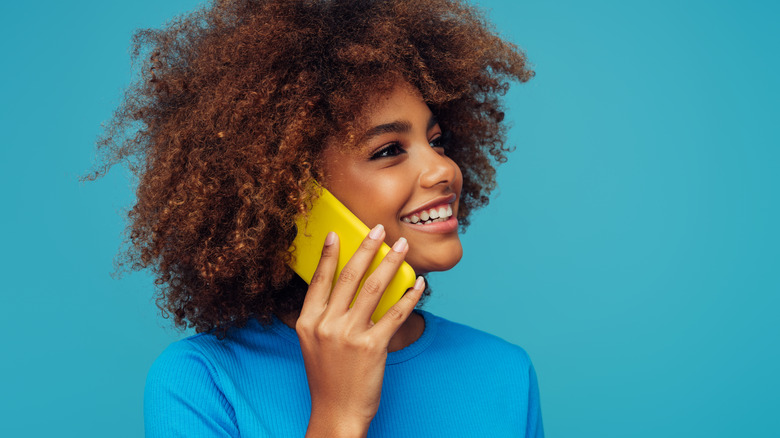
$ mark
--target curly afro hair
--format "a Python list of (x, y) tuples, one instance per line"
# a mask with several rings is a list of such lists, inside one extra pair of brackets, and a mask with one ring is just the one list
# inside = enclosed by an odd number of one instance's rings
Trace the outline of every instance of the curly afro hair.
[(486, 205), (495, 184), (495, 164), (506, 161), (505, 130), (500, 100), (513, 80), (525, 82), (534, 76), (521, 49), (497, 36), (478, 10), (457, 0), (222, 0), (169, 22), (164, 28), (140, 30), (133, 36), (132, 55), (138, 73), (98, 141), (98, 166), (86, 179), (97, 179), (119, 162), (127, 165), (137, 179), (137, 201), (129, 212), (128, 242), (117, 263), (132, 270), (152, 269), (158, 286), (157, 304), (165, 318), (173, 315), (176, 326), (224, 335), (229, 328), (243, 326), (250, 317), (268, 325), (272, 316), (300, 311), (307, 286), (287, 266), (296, 215), (307, 212), (313, 198), (308, 182), (321, 176), (318, 158), (327, 139), (339, 138), (346, 147), (355, 142), (359, 112), (369, 96), (388, 91), (401, 79), (417, 88), (452, 140), (448, 155), (462, 168), (464, 181), (458, 217), (464, 232), (472, 210)]

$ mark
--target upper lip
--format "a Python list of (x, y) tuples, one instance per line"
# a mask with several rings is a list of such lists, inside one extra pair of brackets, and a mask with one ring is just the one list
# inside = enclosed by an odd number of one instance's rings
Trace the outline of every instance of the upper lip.
[(445, 196), (438, 197), (431, 200), (409, 212), (401, 215), (402, 218), (427, 209), (443, 204), (450, 204), (454, 202), (457, 198), (455, 193)]

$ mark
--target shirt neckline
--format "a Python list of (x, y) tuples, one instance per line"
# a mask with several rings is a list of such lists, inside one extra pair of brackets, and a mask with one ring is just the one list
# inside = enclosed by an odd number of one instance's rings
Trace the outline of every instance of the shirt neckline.
[[(436, 317), (427, 311), (420, 309), (413, 310), (423, 317), (425, 326), (422, 335), (414, 342), (403, 349), (388, 353), (386, 364), (389, 365), (398, 364), (411, 359), (418, 355), (429, 347), (436, 335), (438, 328), (438, 321)], [(282, 337), (300, 348), (300, 342), (296, 331), (277, 318), (276, 315), (272, 315), (273, 320), (271, 328)]]

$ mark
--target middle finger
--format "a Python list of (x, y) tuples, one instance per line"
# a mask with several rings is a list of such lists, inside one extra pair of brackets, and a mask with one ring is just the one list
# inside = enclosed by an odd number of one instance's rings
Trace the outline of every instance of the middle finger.
[(361, 289), (353, 305), (352, 310), (356, 317), (362, 320), (366, 320), (374, 313), (388, 286), (391, 282), (402, 263), (409, 248), (407, 241), (402, 236), (393, 246), (381, 262), (366, 280)]
[(372, 229), (366, 237), (341, 271), (331, 294), (328, 307), (340, 313), (347, 311), (361, 281), (382, 243), (385, 236), (384, 227), (380, 224)]

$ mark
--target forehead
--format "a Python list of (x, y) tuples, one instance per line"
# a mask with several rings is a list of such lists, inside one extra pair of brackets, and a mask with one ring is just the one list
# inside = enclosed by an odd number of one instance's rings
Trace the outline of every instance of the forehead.
[(337, 133), (328, 139), (323, 152), (332, 157), (334, 152), (346, 153), (359, 151), (368, 147), (371, 140), (384, 134), (410, 132), (414, 130), (430, 130), (436, 123), (432, 113), (425, 102), (421, 93), (414, 87), (404, 82), (399, 82), (387, 91), (379, 92), (366, 98), (357, 112), (353, 123), (344, 130)]
[(408, 118), (419, 112), (430, 114), (430, 111), (424, 101), (422, 94), (414, 87), (404, 82), (398, 82), (390, 91), (376, 94), (368, 98), (366, 102), (361, 109), (358, 120), (359, 122), (358, 126), (364, 130), (370, 129), (373, 126), (403, 120), (409, 121)]

